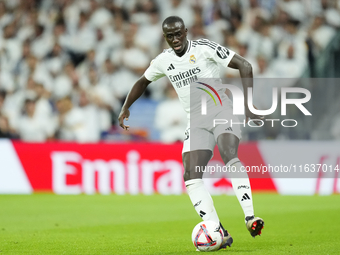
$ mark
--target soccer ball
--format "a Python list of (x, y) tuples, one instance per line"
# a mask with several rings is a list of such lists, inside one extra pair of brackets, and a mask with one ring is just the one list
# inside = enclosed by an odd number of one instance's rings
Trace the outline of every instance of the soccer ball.
[(196, 248), (200, 251), (215, 251), (219, 249), (222, 243), (224, 235), (222, 230), (219, 224), (215, 222), (211, 221), (202, 221), (194, 227), (192, 234), (192, 241)]

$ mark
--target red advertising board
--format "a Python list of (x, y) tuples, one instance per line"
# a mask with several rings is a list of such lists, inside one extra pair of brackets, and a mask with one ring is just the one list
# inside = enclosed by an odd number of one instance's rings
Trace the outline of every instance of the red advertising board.
[[(0, 193), (10, 193), (53, 192), (57, 194), (92, 194), (96, 193), (105, 194), (151, 194), (155, 193), (166, 194), (181, 194), (186, 192), (182, 176), (184, 171), (182, 163), (182, 144), (167, 145), (158, 143), (107, 143), (89, 144), (67, 143), (31, 143), (13, 142), (9, 140), (0, 140)], [(340, 157), (339, 144), (331, 143), (308, 143), (303, 142), (295, 143), (282, 143), (262, 142), (258, 143), (242, 143), (239, 148), (239, 157), (244, 166), (260, 167), (277, 164), (297, 165), (302, 161), (309, 164), (322, 162), (334, 168), (339, 162)], [(323, 179), (325, 173), (315, 173), (313, 178), (306, 178), (294, 179), (292, 174), (286, 178), (277, 178), (276, 173), (264, 172), (248, 172), (253, 192), (262, 191), (277, 192), (281, 194), (327, 194), (338, 193), (340, 189), (337, 172), (328, 173), (328, 179)], [(233, 194), (232, 188), (229, 176), (226, 174), (204, 179), (207, 187), (212, 194)], [(224, 165), (217, 149), (209, 165)], [(305, 149), (308, 153), (300, 154)]]

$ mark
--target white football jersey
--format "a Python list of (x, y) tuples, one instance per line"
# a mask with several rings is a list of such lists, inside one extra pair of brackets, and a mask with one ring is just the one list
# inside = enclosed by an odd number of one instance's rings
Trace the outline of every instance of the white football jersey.
[[(153, 60), (144, 74), (145, 78), (150, 81), (155, 81), (162, 77), (167, 76), (176, 91), (184, 109), (188, 114), (188, 118), (190, 118), (190, 113), (200, 110), (200, 104), (193, 104), (193, 99), (201, 98), (199, 93), (203, 92), (195, 87), (189, 85), (194, 82), (200, 81), (208, 78), (211, 80), (216, 79), (220, 80), (220, 66), (226, 68), (235, 54), (235, 52), (207, 39), (198, 39), (200, 40), (192, 41), (188, 40), (188, 48), (185, 54), (180, 57), (176, 55), (173, 49), (166, 49)], [(229, 98), (223, 93), (219, 93), (222, 101)], [(190, 97), (192, 98), (190, 103)]]

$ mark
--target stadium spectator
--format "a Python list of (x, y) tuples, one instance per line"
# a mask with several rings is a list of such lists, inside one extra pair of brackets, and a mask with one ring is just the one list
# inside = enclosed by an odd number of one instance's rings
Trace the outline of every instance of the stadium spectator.
[(255, 77), (258, 78), (272, 78), (274, 77), (273, 73), (272, 75), (268, 69), (268, 61), (264, 56), (260, 55), (259, 55), (256, 60), (257, 72), (255, 73)]
[(0, 138), (13, 138), (10, 132), (9, 124), (8, 121), (7, 117), (3, 115), (0, 112)]
[(116, 40), (117, 35), (115, 35), (113, 30), (109, 27), (107, 27), (103, 30), (104, 29), (96, 29), (96, 43), (94, 49), (93, 49), (95, 53), (94, 63), (99, 66), (103, 64), (105, 60), (109, 57), (111, 51), (118, 47), (119, 43), (120, 44), (119, 40)]
[[(290, 45), (287, 49), (287, 54), (274, 60), (271, 65), (270, 70), (273, 75), (273, 77), (282, 78), (298, 78), (302, 76), (304, 69), (305, 71), (305, 65), (303, 65), (300, 61), (300, 59), (295, 55), (297, 55), (296, 50), (293, 45)], [(294, 83), (290, 84), (294, 86)], [(284, 66), (286, 68), (281, 68)]]
[(91, 68), (88, 73), (87, 77), (81, 80), (81, 86), (87, 91), (90, 102), (95, 105), (98, 109), (100, 128), (102, 132), (108, 131), (110, 129), (112, 121), (112, 114), (113, 110), (118, 111), (119, 104), (117, 100), (114, 98), (109, 86), (101, 82), (100, 77), (97, 71), (93, 68)]
[(160, 5), (161, 9), (162, 20), (163, 20), (167, 17), (173, 15), (178, 15), (182, 17), (183, 17), (185, 24), (190, 28), (194, 23), (194, 13), (190, 5), (190, 1), (180, 0), (172, 0), (168, 1), (162, 1)]
[(28, 11), (27, 12), (22, 8), (16, 13), (16, 17), (15, 22), (16, 22), (20, 21), (21, 25), (18, 30), (17, 35), (18, 39), (21, 41), (30, 40), (31, 37), (34, 41), (34, 34), (38, 31), (36, 31), (35, 27), (39, 25), (38, 17), (39, 13), (35, 8)]
[(0, 90), (0, 113), (1, 113), (4, 103), (6, 95), (6, 91), (2, 90)]
[[(224, 18), (230, 17), (231, 12), (231, 8), (229, 4), (225, 1), (221, 0), (215, 0), (211, 1), (207, 1), (204, 5), (203, 3), (202, 6), (197, 6), (202, 9), (202, 13), (201, 15), (203, 19), (204, 24), (209, 26), (210, 24), (214, 23), (217, 17), (218, 17), (218, 21), (220, 18), (226, 19)], [(223, 27), (226, 25), (222, 25)]]
[(21, 41), (17, 38), (16, 33), (16, 24), (13, 22), (4, 27), (3, 29), (3, 33), (2, 38), (0, 41), (0, 50), (3, 54), (0, 54), (6, 58), (1, 60), (6, 62), (2, 63), (5, 70), (10, 70), (14, 68), (16, 63), (18, 62), (21, 57), (22, 53), (22, 50)]
[(59, 73), (54, 79), (53, 84), (52, 95), (57, 98), (66, 97), (64, 96), (69, 96), (72, 94), (73, 86), (73, 81), (72, 76), (73, 70), (74, 68), (72, 63), (68, 62), (63, 68), (62, 72)]
[(193, 40), (195, 40), (206, 37), (205, 31), (204, 27), (202, 23), (195, 23), (191, 28), (189, 33), (191, 38), (193, 38)]
[[(142, 74), (145, 69), (148, 65), (150, 60), (149, 56), (139, 48), (135, 46), (134, 41), (134, 29), (131, 24), (124, 34), (124, 48), (118, 51), (113, 52), (111, 59), (114, 64), (120, 68), (117, 71), (117, 76), (120, 77), (113, 85), (114, 87), (114, 92), (117, 96), (117, 97), (122, 99), (126, 96), (132, 85), (128, 82)], [(125, 86), (121, 86), (122, 83)]]
[(35, 85), (34, 90), (37, 96), (36, 101), (36, 112), (37, 116), (38, 116), (46, 121), (47, 121), (52, 118), (53, 114), (53, 108), (51, 104), (48, 99), (50, 97), (50, 93), (48, 93), (45, 89), (42, 84), (38, 83), (35, 83)]
[(35, 93), (30, 93), (26, 95), (23, 113), (19, 116), (17, 124), (17, 132), (21, 140), (28, 142), (43, 142), (50, 138), (54, 135), (55, 127), (52, 122), (47, 119), (43, 118), (37, 114), (36, 107), (36, 97)]
[(63, 18), (61, 17), (57, 20), (53, 29), (53, 35), (55, 40), (55, 44), (59, 44), (64, 52), (67, 52), (68, 50), (68, 38), (69, 36), (67, 32), (65, 22)]
[(112, 58), (113, 62), (117, 65), (121, 65), (130, 71), (138, 75), (142, 74), (145, 69), (148, 65), (150, 60), (149, 56), (139, 48), (136, 45), (134, 41), (134, 36), (136, 32), (136, 24), (130, 25), (128, 29), (124, 32), (124, 47), (113, 55)]
[(68, 50), (69, 50), (74, 63), (76, 65), (83, 61), (86, 53), (94, 47), (96, 39), (94, 30), (91, 26), (89, 22), (89, 13), (81, 12), (79, 16), (79, 20), (77, 26), (73, 28), (74, 27), (69, 27), (69, 34), (65, 40), (64, 44)]
[(44, 64), (52, 77), (53, 78), (55, 78), (62, 70), (65, 65), (70, 61), (70, 57), (69, 56), (64, 50), (58, 42), (56, 42), (53, 47), (51, 51), (46, 56), (44, 60)]
[(278, 45), (278, 55), (277, 59), (284, 58), (289, 58), (288, 56), (290, 51), (289, 50), (290, 46), (294, 48), (294, 58), (298, 63), (299, 67), (301, 67), (301, 69), (304, 69), (306, 65), (307, 61), (307, 49), (305, 41), (306, 41), (306, 33), (300, 29), (300, 25), (301, 25), (299, 21), (291, 19), (289, 19), (284, 26), (284, 30), (285, 36), (281, 40), (279, 44)]
[(13, 18), (11, 13), (9, 12), (7, 7), (4, 1), (1, 1), (0, 4), (0, 28), (2, 29), (11, 22), (12, 18)]
[(136, 34), (135, 39), (136, 45), (146, 52), (151, 56), (155, 56), (157, 54), (160, 43), (161, 45), (162, 34), (160, 29), (159, 28), (160, 23), (159, 16), (157, 9), (154, 9), (149, 12), (147, 21), (141, 24)]
[(4, 110), (4, 106), (6, 95), (6, 91), (2, 90), (0, 90), (0, 114), (3, 114), (4, 113), (3, 108)]
[(47, 55), (52, 49), (54, 45), (54, 40), (53, 35), (47, 32), (46, 33), (46, 29), (43, 25), (37, 24), (34, 28), (34, 35), (29, 39), (32, 41), (31, 48), (33, 55), (39, 59), (41, 59)]
[(113, 112), (117, 114), (119, 113), (121, 96), (118, 91), (116, 94), (117, 90), (115, 89), (121, 87), (120, 84), (122, 84), (123, 80), (121, 80), (121, 76), (119, 74), (118, 67), (112, 63), (113, 62), (109, 59), (110, 58), (106, 59), (104, 64), (102, 65), (100, 78), (99, 83), (100, 84), (108, 89), (107, 93), (111, 93), (112, 97), (111, 102)]
[(43, 84), (44, 87), (47, 91), (52, 92), (53, 88), (53, 80), (48, 70), (42, 61), (41, 61), (34, 56), (30, 54), (24, 61), (20, 63), (20, 66), (18, 66), (18, 70), (20, 70), (18, 73), (18, 84), (19, 88), (24, 89), (29, 78), (32, 77), (34, 81)]
[(100, 125), (100, 121), (99, 117), (100, 115), (99, 108), (95, 105), (91, 103), (88, 97), (88, 95), (85, 91), (81, 91), (80, 93), (79, 102), (79, 106), (82, 111), (83, 111), (85, 116), (86, 116), (85, 121), (85, 132), (84, 136), (86, 137), (86, 142), (98, 142), (100, 139), (101, 134)]
[(12, 138), (11, 131), (10, 133), (10, 128), (7, 116), (4, 113), (4, 109), (3, 111), (6, 96), (6, 92), (4, 90), (0, 90), (0, 138)]
[(94, 0), (90, 0), (90, 17), (89, 21), (91, 25), (97, 28), (104, 28), (104, 27), (109, 25), (112, 19), (112, 13), (102, 5), (99, 5), (98, 1)]
[(155, 117), (155, 124), (156, 128), (160, 131), (160, 140), (165, 143), (172, 143), (183, 140), (184, 132), (186, 128), (187, 122), (187, 117), (185, 112), (180, 102), (179, 102), (177, 94), (171, 84), (168, 85), (165, 91), (166, 95), (166, 99), (157, 106)]
[(31, 44), (30, 40), (25, 40), (22, 45), (22, 54), (20, 59), (15, 63), (13, 71), (14, 71), (14, 74), (19, 75), (24, 71), (23, 69), (25, 64), (28, 59), (32, 54), (31, 49)]
[(289, 13), (290, 17), (296, 20), (300, 21), (304, 21), (306, 16), (306, 7), (305, 9), (304, 4), (302, 1), (294, 0), (284, 0), (278, 2), (279, 8), (280, 8), (287, 13)]
[(85, 136), (87, 133), (86, 126), (86, 117), (85, 112), (78, 107), (74, 106), (69, 96), (57, 99), (56, 107), (59, 113), (56, 117), (56, 122), (58, 127), (57, 132), (57, 136), (60, 140), (67, 141), (87, 142), (89, 138)]
[(92, 49), (87, 52), (85, 60), (80, 64), (77, 67), (77, 72), (80, 76), (87, 75), (90, 69), (95, 69), (93, 70), (99, 71), (99, 64), (96, 60), (96, 51)]
[(339, 14), (340, 6), (340, 2), (326, 0), (322, 0), (321, 2), (322, 8), (324, 12), (325, 21), (330, 25), (335, 28), (340, 28), (340, 12)]
[(209, 25), (206, 26), (205, 31), (206, 36), (207, 36), (212, 39), (211, 40), (216, 42), (219, 43), (223, 43), (224, 37), (223, 35), (230, 29), (230, 25), (228, 21), (223, 17), (222, 10), (220, 9), (214, 9), (213, 13), (212, 14), (212, 20)]
[(5, 91), (10, 93), (14, 92), (15, 88), (14, 78), (11, 72), (5, 71), (7, 70), (1, 70), (0, 68), (0, 90), (5, 90)]
[(28, 94), (34, 94), (35, 82), (32, 75), (27, 80), (26, 85), (25, 83), (25, 88), (19, 89), (15, 89), (15, 87), (12, 88), (8, 90), (7, 89), (7, 93), (4, 104), (4, 112), (8, 118), (9, 124), (12, 131), (17, 130), (18, 120), (18, 118), (22, 115), (22, 111), (24, 106), (25, 99)]
[(328, 44), (335, 35), (336, 34), (335, 29), (325, 23), (325, 20), (323, 15), (319, 15), (314, 18), (314, 19), (313, 23), (310, 29), (309, 33), (316, 47), (317, 54), (318, 53), (320, 53)]

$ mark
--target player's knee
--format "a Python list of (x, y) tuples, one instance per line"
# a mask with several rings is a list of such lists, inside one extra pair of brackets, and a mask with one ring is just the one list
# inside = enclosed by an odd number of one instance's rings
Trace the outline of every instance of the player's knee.
[(225, 148), (227, 149), (221, 151), (220, 149), (220, 152), (221, 156), (224, 162), (226, 163), (233, 159), (238, 157), (237, 151), (237, 147), (235, 146), (226, 146), (229, 148)]
[(202, 179), (203, 173), (204, 172), (199, 171), (195, 171), (195, 169), (185, 169), (183, 176), (184, 181), (186, 181), (194, 179)]
[(186, 181), (190, 180), (190, 171), (185, 170), (183, 176), (184, 181)]
[(234, 135), (227, 133), (223, 134), (222, 134), (218, 137), (217, 142), (220, 154), (224, 162), (225, 163), (226, 163), (233, 159), (238, 157), (238, 150), (239, 138)]

